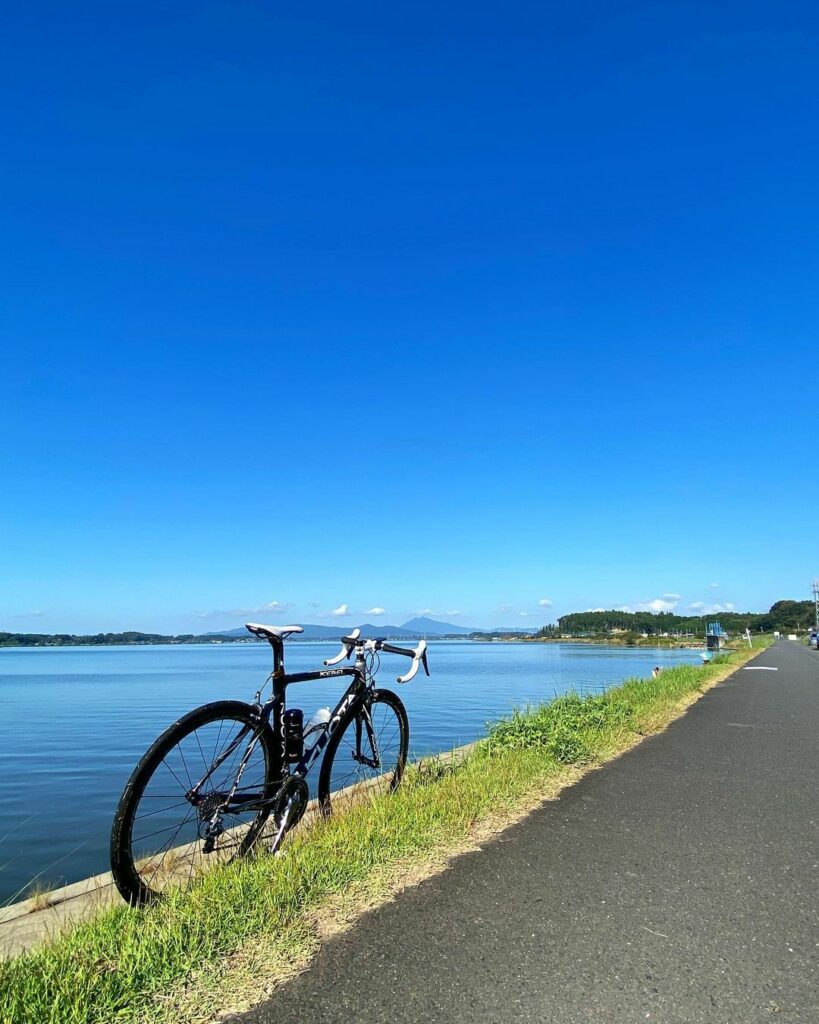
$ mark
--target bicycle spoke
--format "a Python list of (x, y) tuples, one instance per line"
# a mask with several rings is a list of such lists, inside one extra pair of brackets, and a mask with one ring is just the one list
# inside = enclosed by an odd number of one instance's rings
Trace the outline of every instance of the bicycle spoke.
[(186, 806), (188, 801), (182, 801), (165, 808), (161, 808), (155, 811), (146, 812), (135, 816), (135, 821), (144, 818), (153, 816), (164, 813), (168, 810), (181, 806)]
[(193, 789), (193, 782), (185, 760), (184, 752), (180, 743), (179, 748), (179, 754), (189, 783), (188, 790)]
[(167, 763), (163, 757), (163, 762), (168, 769), (177, 781), (179, 785), (183, 792), (187, 793), (190, 787), (185, 787), (185, 786), (173, 770)]

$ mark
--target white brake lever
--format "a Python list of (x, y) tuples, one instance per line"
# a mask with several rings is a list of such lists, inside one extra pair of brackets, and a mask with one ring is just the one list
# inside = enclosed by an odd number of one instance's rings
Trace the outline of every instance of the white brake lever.
[(397, 683), (402, 684), (410, 681), (417, 673), (427, 648), (427, 644), (425, 640), (421, 640), (415, 650), (415, 652), (410, 670), (405, 675), (397, 677)]
[[(324, 666), (327, 667), (338, 663), (348, 657), (353, 646), (342, 643), (342, 648), (338, 655), (330, 659), (325, 659), (323, 662)], [(360, 635), (360, 629), (357, 628), (349, 634), (350, 639), (354, 641), (357, 640)]]

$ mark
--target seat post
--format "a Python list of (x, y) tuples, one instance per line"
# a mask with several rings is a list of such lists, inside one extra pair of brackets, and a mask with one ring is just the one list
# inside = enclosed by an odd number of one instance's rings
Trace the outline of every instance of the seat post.
[(284, 643), (282, 639), (270, 636), (269, 639), (273, 652), (273, 677), (275, 678), (284, 675)]

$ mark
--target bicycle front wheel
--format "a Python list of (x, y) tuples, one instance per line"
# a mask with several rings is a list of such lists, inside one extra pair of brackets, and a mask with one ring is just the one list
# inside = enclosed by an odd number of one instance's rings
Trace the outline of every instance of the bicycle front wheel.
[(114, 881), (123, 898), (133, 905), (147, 905), (172, 886), (187, 886), (212, 864), (227, 862), (248, 852), (257, 840), (270, 813), (270, 804), (259, 807), (259, 800), (272, 798), (276, 790), (274, 736), (269, 724), (259, 722), (248, 705), (237, 701), (222, 701), (200, 707), (183, 717), (163, 733), (142, 757), (125, 788), (114, 818), (111, 840), (111, 867)]
[(371, 696), (348, 710), (332, 734), (325, 752), (319, 777), (318, 798), (322, 814), (328, 815), (342, 804), (364, 797), (392, 791), (400, 784), (406, 764), (409, 739), (409, 727), (406, 709), (398, 696), (390, 691), (377, 689)]

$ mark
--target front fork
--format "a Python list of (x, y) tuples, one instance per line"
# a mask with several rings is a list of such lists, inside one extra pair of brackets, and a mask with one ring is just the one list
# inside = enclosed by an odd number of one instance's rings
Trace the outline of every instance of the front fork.
[[(377, 770), (380, 766), (380, 757), (372, 721), (369, 704), (365, 701), (360, 712), (356, 716), (355, 722), (356, 728), (356, 747), (351, 759), (358, 763)], [(373, 757), (369, 758), (363, 753), (361, 741), (364, 730), (366, 731)]]

